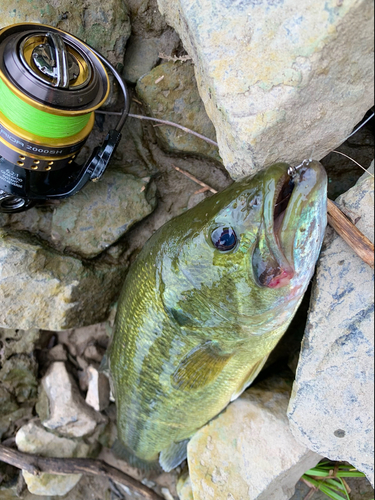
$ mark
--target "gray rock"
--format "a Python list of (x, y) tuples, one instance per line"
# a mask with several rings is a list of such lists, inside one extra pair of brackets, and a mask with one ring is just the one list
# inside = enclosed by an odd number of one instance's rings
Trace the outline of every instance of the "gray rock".
[(135, 84), (139, 78), (153, 69), (156, 65), (159, 59), (159, 48), (158, 39), (156, 38), (131, 37), (128, 43), (124, 63), (123, 77), (128, 81)]
[[(56, 436), (52, 433), (45, 430), (39, 422), (31, 422), (20, 428), (16, 435), (16, 442), (17, 446), (20, 451), (47, 457), (65, 458), (78, 457), (87, 457), (90, 448), (87, 444), (80, 440), (74, 440)], [(24, 470), (22, 472), (30, 494), (46, 496), (52, 495), (62, 496), (69, 492), (78, 482), (82, 476), (81, 474), (57, 475), (46, 473), (34, 475)]]
[(103, 423), (105, 419), (84, 401), (72, 377), (69, 375), (63, 362), (55, 362), (50, 367), (42, 380), (42, 389), (37, 407), (38, 414), (44, 427), (57, 433), (61, 436), (75, 438), (82, 437), (93, 433), (98, 423)]
[(40, 331), (36, 329), (33, 330), (7, 329), (0, 328), (0, 342), (1, 346), (0, 357), (0, 364), (16, 354), (21, 354), (25, 353), (30, 354), (35, 348), (35, 344), (40, 340)]
[(38, 388), (37, 377), (38, 366), (35, 359), (31, 355), (23, 354), (20, 354), (12, 356), (3, 363), (0, 372), (0, 377), (1, 385), (10, 392), (14, 396), (18, 403), (27, 403), (31, 401), (36, 401)]
[(216, 128), (221, 157), (232, 178), (239, 178), (280, 160), (296, 165), (313, 154), (315, 159), (319, 159), (343, 142), (353, 127), (373, 104), (373, 62), (374, 40), (373, 31), (374, 3), (363, 0), (316, 2), (287, 0), (219, 1), (213, 0), (203, 3), (197, 0), (158, 0), (159, 8), (169, 24), (178, 32), (187, 51), (193, 59), (199, 91), (209, 116)]
[(155, 196), (147, 197), (149, 178), (145, 180), (139, 179), (131, 175), (127, 175), (122, 172), (108, 171), (98, 183), (89, 183), (84, 190), (73, 197), (59, 204), (53, 211), (51, 227), (51, 237), (56, 248), (60, 250), (65, 249), (86, 258), (93, 258), (102, 252), (115, 242), (137, 222), (152, 212), (156, 204)]
[[(147, 107), (149, 115), (155, 118), (172, 121), (195, 131), (215, 141), (215, 130), (205, 111), (203, 104), (197, 90), (192, 63), (188, 61), (183, 63), (179, 62), (168, 62), (160, 65), (146, 75), (139, 79), (136, 88), (137, 93)], [(154, 128), (163, 148), (169, 152), (183, 152), (205, 156), (220, 161), (217, 148), (194, 136), (174, 127), (168, 126)]]
[(123, 278), (125, 270), (117, 265), (110, 266), (102, 264), (93, 266), (83, 263), (78, 259), (62, 255), (45, 246), (41, 246), (37, 240), (25, 234), (11, 232), (0, 229), (0, 327), (9, 328), (58, 330), (100, 322), (106, 319), (109, 309), (117, 294)]
[(135, 84), (139, 78), (152, 70), (156, 65), (161, 57), (171, 57), (179, 45), (180, 40), (177, 34), (173, 30), (169, 29), (162, 34), (161, 37), (157, 37), (131, 36), (127, 45), (124, 63), (123, 77), (128, 81)]
[(125, 3), (121, 0), (110, 0), (103, 2), (92, 0), (78, 0), (73, 2), (69, 0), (51, 0), (48, 5), (40, 0), (29, 1), (21, 0), (15, 4), (13, 0), (1, 0), (0, 9), (1, 28), (15, 23), (32, 22), (50, 25), (66, 31), (78, 37), (93, 47), (115, 64), (123, 62), (126, 43), (131, 31), (128, 11)]
[[(374, 325), (374, 273), (332, 229), (327, 236), (317, 268), (309, 314), (292, 396), (288, 412), (291, 428), (297, 440), (314, 451), (334, 460), (346, 461), (365, 473), (373, 485), (374, 463), (374, 349), (373, 329)], [(374, 179), (366, 173), (351, 190), (338, 198), (337, 202), (343, 209), (348, 210), (356, 217), (360, 217), (357, 227), (373, 242), (374, 226)]]
[[(291, 390), (290, 385), (282, 379), (272, 378), (252, 387), (231, 405), (217, 418), (212, 421), (195, 434), (188, 445), (188, 462), (194, 498), (201, 500), (249, 499), (254, 500), (287, 500), (293, 495), (295, 484), (304, 472), (318, 463), (321, 457), (304, 446), (297, 443), (290, 431), (286, 412)], [(190, 495), (188, 485), (185, 484), (184, 498), (188, 499)]]

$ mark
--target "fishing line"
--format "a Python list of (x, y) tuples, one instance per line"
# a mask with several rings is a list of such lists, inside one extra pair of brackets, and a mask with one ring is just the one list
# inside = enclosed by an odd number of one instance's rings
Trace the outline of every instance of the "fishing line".
[(91, 113), (78, 116), (63, 116), (54, 114), (52, 109), (45, 107), (45, 111), (36, 108), (21, 99), (10, 90), (0, 77), (0, 112), (11, 122), (15, 125), (36, 136), (56, 139), (69, 137), (73, 136), (82, 131), (90, 119)]

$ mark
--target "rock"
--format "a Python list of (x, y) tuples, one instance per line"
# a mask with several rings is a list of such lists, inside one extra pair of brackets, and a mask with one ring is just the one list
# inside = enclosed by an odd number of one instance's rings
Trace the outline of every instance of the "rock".
[(303, 0), (297, 3), (293, 0), (215, 1), (202, 2), (197, 0), (158, 0), (159, 8), (169, 24), (178, 32), (187, 51), (193, 59), (199, 91), (208, 115), (216, 128), (220, 152), (224, 164), (233, 178), (239, 178), (280, 160), (296, 165), (313, 154), (315, 159), (320, 159), (344, 141), (354, 126), (373, 104), (373, 62), (374, 40), (373, 33), (374, 3), (366, 0), (329, 1), (325, 4)]
[(189, 476), (188, 473), (182, 475), (179, 479), (177, 483), (177, 492), (180, 500), (194, 500), (192, 489), (191, 481)]
[(177, 34), (173, 30), (169, 29), (160, 37), (155, 37), (147, 38), (143, 36), (131, 36), (128, 42), (125, 57), (123, 75), (124, 79), (135, 85), (139, 78), (148, 73), (156, 66), (161, 57), (171, 57), (179, 45), (180, 40)]
[(67, 358), (67, 353), (63, 345), (62, 344), (58, 344), (48, 351), (48, 359), (52, 361), (67, 361), (68, 357)]
[(2, 0), (0, 7), (1, 27), (16, 23), (33, 22), (50, 25), (66, 31), (80, 38), (109, 59), (112, 64), (123, 63), (125, 48), (131, 30), (129, 17), (125, 2), (121, 0), (110, 0), (103, 2), (92, 0), (78, 0), (73, 2), (69, 0), (53, 0), (47, 5), (39, 0), (31, 2), (20, 0), (16, 4), (11, 0)]
[(156, 205), (155, 192), (148, 200), (148, 182), (130, 175), (114, 171), (108, 171), (98, 183), (89, 183), (84, 190), (73, 197), (58, 204), (53, 212), (51, 227), (51, 236), (55, 246), (59, 250), (67, 250), (85, 258), (94, 258), (114, 243), (137, 222), (152, 212)]
[[(112, 332), (113, 325), (109, 321), (89, 326), (58, 332), (58, 336), (59, 342), (66, 346), (72, 356), (77, 357), (78, 362), (80, 363), (79, 357), (81, 358), (89, 347), (99, 345), (105, 348), (108, 346), (109, 339)], [(80, 366), (83, 370), (87, 367), (87, 361), (84, 366)]]
[[(89, 452), (89, 446), (83, 442), (59, 437), (50, 432), (46, 431), (39, 422), (33, 421), (24, 426), (17, 432), (16, 439), (17, 446), (20, 451), (47, 457), (65, 458), (72, 457), (86, 457)], [(31, 474), (24, 470), (22, 472), (29, 490), (32, 494), (45, 496), (52, 495), (62, 496), (69, 492), (78, 482), (81, 478), (81, 474), (57, 475), (47, 473), (43, 473), (36, 475)]]
[(295, 484), (304, 472), (318, 463), (321, 457), (295, 441), (290, 431), (286, 414), (290, 393), (290, 385), (283, 379), (271, 378), (252, 387), (231, 405), (217, 418), (212, 421), (195, 434), (188, 445), (188, 460), (194, 498), (201, 500), (249, 499), (254, 500), (287, 500), (293, 495)]
[(75, 258), (60, 254), (46, 246), (42, 246), (38, 240), (24, 233), (14, 233), (0, 228), (0, 327), (9, 328), (59, 330), (96, 323), (105, 320), (122, 283), (125, 270), (117, 265), (108, 266), (103, 264), (88, 265)]
[[(146, 75), (139, 79), (136, 88), (137, 93), (145, 104), (151, 117), (168, 120), (193, 130), (215, 141), (215, 130), (205, 111), (196, 86), (193, 67), (190, 61), (183, 62), (168, 62), (160, 65)], [(194, 136), (174, 127), (161, 126), (155, 129), (158, 138), (161, 142), (163, 148), (170, 152), (182, 152), (204, 156), (220, 161), (217, 148)]]
[(157, 38), (148, 39), (141, 37), (131, 37), (127, 48), (124, 63), (123, 77), (128, 81), (135, 84), (141, 76), (151, 71), (156, 65), (159, 60), (159, 51)]
[[(302, 444), (332, 460), (346, 461), (365, 473), (373, 485), (374, 475), (374, 367), (373, 363), (374, 349), (373, 329), (374, 321), (374, 273), (332, 229), (327, 235), (317, 268), (309, 314), (292, 396), (288, 412), (291, 428), (296, 439)], [(360, 218), (356, 226), (372, 241), (374, 233), (374, 179), (365, 173), (355, 186), (336, 200), (339, 206)]]
[(2, 386), (12, 394), (13, 394), (18, 403), (30, 402), (32, 400), (36, 401), (38, 388), (37, 377), (38, 365), (33, 357), (26, 354), (22, 354), (18, 355), (15, 355), (5, 361), (2, 365), (0, 372), (0, 378)]
[(4, 362), (7, 359), (16, 354), (31, 353), (35, 348), (35, 344), (40, 340), (40, 331), (36, 329), (31, 330), (7, 329), (0, 328), (0, 343), (1, 347), (0, 356), (0, 363)]
[(93, 433), (98, 423), (104, 423), (104, 418), (91, 407), (85, 403), (72, 377), (69, 375), (63, 362), (55, 362), (50, 367), (42, 380), (42, 389), (37, 407), (37, 411), (44, 427), (57, 433), (62, 436), (76, 438), (85, 436)]
[(88, 377), (88, 391), (86, 397), (86, 403), (99, 412), (103, 410), (108, 407), (109, 403), (110, 390), (109, 381), (107, 377), (104, 373), (100, 373), (94, 367), (90, 366), (86, 369)]

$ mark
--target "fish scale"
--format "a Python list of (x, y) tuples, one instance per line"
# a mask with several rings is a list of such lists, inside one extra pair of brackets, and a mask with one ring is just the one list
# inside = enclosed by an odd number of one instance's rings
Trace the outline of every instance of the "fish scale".
[[(186, 441), (201, 427), (220, 412), (252, 382), (290, 323), (309, 283), (323, 238), (326, 222), (326, 177), (323, 167), (316, 161), (299, 171), (285, 211), (278, 214), (279, 224), (274, 224), (278, 196), (290, 181), (287, 164), (277, 164), (251, 177), (238, 182), (164, 225), (147, 242), (129, 271), (119, 301), (114, 333), (108, 356), (111, 377), (117, 408), (118, 443), (115, 450), (136, 466), (152, 469), (159, 461), (166, 471), (176, 467), (186, 455)], [(223, 232), (224, 251), (216, 247), (212, 237)], [(229, 250), (225, 246), (228, 237)]]

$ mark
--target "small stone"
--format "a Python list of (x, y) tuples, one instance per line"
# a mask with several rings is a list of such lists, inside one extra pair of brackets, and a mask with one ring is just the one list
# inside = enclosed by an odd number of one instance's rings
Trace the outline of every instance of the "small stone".
[(67, 361), (67, 354), (65, 349), (63, 345), (62, 344), (58, 344), (48, 351), (48, 359), (52, 361)]
[[(295, 485), (304, 472), (318, 463), (321, 457), (296, 441), (290, 431), (286, 412), (291, 390), (291, 386), (284, 379), (271, 378), (252, 387), (238, 399), (227, 407), (225, 411), (195, 434), (188, 445), (188, 460), (193, 496), (200, 500), (229, 500), (227, 498), (259, 500), (288, 500), (293, 494)], [(207, 448), (208, 437), (211, 437), (210, 448)]]
[(84, 354), (85, 358), (89, 360), (95, 361), (98, 363), (100, 363), (102, 359), (105, 352), (105, 349), (98, 347), (100, 346), (94, 345), (90, 345), (85, 349)]
[[(71, 457), (86, 457), (89, 452), (89, 446), (81, 441), (76, 441), (69, 439), (59, 437), (44, 429), (39, 422), (31, 422), (20, 428), (16, 435), (16, 442), (17, 446), (20, 451), (46, 457), (66, 458)], [(78, 482), (81, 478), (81, 474), (57, 475), (47, 473), (43, 473), (36, 475), (31, 474), (24, 470), (22, 472), (30, 493), (43, 496), (54, 495), (62, 496), (69, 492)]]
[(177, 493), (180, 500), (194, 500), (190, 477), (189, 477), (188, 473), (184, 473), (178, 480), (177, 485)]
[(95, 412), (92, 407), (86, 404), (71, 376), (69, 375), (63, 362), (55, 362), (50, 367), (42, 380), (42, 392), (40, 396), (40, 403), (37, 409), (43, 425), (47, 428), (56, 432), (62, 436), (75, 438), (85, 436), (93, 433), (98, 423), (104, 422), (104, 418), (100, 414)]
[(86, 397), (86, 403), (99, 412), (103, 410), (108, 407), (109, 403), (110, 390), (109, 381), (106, 375), (97, 371), (92, 365), (87, 368), (88, 382), (88, 391)]
[[(309, 314), (292, 396), (288, 412), (292, 432), (300, 443), (332, 460), (346, 461), (364, 473), (374, 486), (374, 289), (374, 271), (357, 256), (338, 234), (331, 230), (327, 233), (318, 265), (313, 288)], [(356, 227), (373, 242), (374, 235), (374, 179), (365, 173), (356, 185), (336, 200), (339, 206), (350, 211), (359, 217)]]
[(161, 488), (161, 492), (165, 500), (174, 500), (174, 499), (168, 488)]

